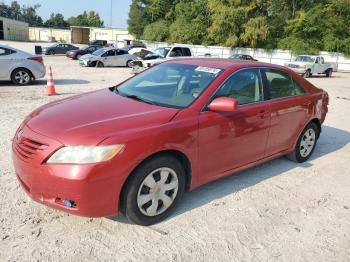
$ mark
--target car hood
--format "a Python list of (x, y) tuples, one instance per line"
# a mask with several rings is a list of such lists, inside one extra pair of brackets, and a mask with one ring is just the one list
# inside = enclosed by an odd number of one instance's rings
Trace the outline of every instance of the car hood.
[(97, 58), (97, 56), (90, 54), (86, 54), (82, 56), (81, 56), (80, 60), (87, 60), (95, 58)]
[(292, 65), (304, 66), (311, 63), (307, 62), (297, 61), (292, 61), (285, 64), (287, 65), (287, 66), (291, 64)]
[(25, 124), (35, 132), (56, 140), (65, 145), (96, 145), (109, 137), (134, 132), (142, 132), (142, 130), (169, 122), (177, 113), (178, 109), (169, 108), (152, 105), (126, 98), (114, 93), (108, 89), (105, 89), (93, 92), (50, 103), (37, 109), (25, 119)]

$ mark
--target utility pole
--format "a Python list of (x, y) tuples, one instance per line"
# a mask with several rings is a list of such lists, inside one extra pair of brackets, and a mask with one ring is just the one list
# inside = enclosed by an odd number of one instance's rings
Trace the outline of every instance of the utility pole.
[(113, 10), (112, 12), (113, 6), (113, 0), (110, 0), (110, 26), (112, 29), (113, 19)]

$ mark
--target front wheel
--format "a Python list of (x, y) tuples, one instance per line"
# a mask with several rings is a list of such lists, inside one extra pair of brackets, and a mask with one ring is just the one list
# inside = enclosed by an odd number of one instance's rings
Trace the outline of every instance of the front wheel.
[(131, 60), (127, 61), (127, 62), (126, 66), (130, 68), (134, 67), (133, 66), (133, 62), (134, 61)]
[(166, 155), (153, 158), (147, 161), (134, 171), (126, 185), (125, 189), (123, 191), (121, 211), (133, 222), (140, 225), (151, 225), (159, 222), (167, 218), (183, 194), (185, 187), (185, 174), (184, 169), (181, 164), (176, 158)]
[(312, 73), (311, 75), (311, 70), (310, 69), (306, 71), (303, 76), (305, 77), (303, 78), (307, 78), (311, 77)]
[(96, 67), (102, 68), (103, 66), (104, 68), (104, 64), (100, 61), (97, 61), (96, 63)]
[(299, 137), (293, 152), (286, 157), (295, 162), (302, 163), (308, 160), (312, 154), (316, 146), (320, 131), (318, 127), (315, 123), (312, 122), (308, 124)]

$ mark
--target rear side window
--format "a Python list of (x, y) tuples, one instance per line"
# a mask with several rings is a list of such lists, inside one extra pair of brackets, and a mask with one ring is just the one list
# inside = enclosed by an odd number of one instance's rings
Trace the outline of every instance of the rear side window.
[(0, 47), (0, 56), (4, 56), (9, 55), (14, 53), (16, 52), (9, 49)]
[(262, 83), (259, 71), (258, 69), (245, 69), (233, 74), (219, 89), (215, 96), (216, 97), (229, 97), (233, 98), (237, 100), (239, 104), (247, 104), (262, 101), (263, 99)]
[(182, 48), (182, 52), (184, 56), (191, 56), (191, 52), (189, 48)]
[(292, 79), (292, 78), (288, 73), (284, 72), (274, 69), (265, 69), (265, 72), (267, 80), (269, 85), (270, 97), (272, 99), (301, 95), (305, 93), (305, 91), (303, 87), (302, 87)]

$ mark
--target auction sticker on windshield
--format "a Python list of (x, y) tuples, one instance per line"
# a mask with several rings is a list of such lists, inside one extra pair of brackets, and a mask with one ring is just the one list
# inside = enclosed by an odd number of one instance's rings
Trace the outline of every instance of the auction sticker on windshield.
[(220, 73), (221, 69), (214, 68), (208, 67), (204, 67), (200, 66), (196, 68), (195, 71), (200, 72), (204, 72), (216, 75), (219, 73)]

